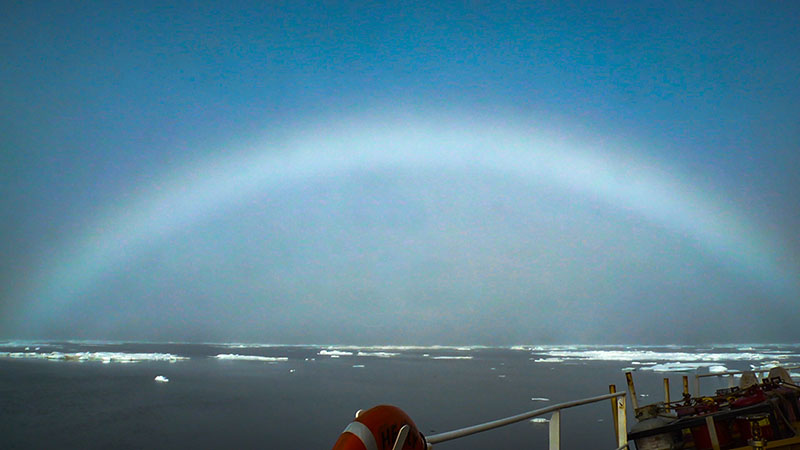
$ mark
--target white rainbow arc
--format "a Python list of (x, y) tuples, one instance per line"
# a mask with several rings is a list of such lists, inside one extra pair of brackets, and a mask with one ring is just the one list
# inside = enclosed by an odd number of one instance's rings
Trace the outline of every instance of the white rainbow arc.
[(580, 146), (521, 127), (489, 125), (477, 126), (474, 122), (438, 124), (432, 121), (414, 123), (406, 122), (375, 125), (357, 124), (314, 128), (281, 145), (209, 160), (163, 179), (144, 191), (133, 201), (109, 210), (94, 220), (83, 236), (71, 241), (44, 263), (31, 292), (25, 293), (27, 313), (32, 317), (59, 311), (65, 306), (80, 299), (82, 293), (105, 273), (110, 273), (140, 250), (241, 198), (272, 188), (324, 177), (336, 177), (355, 171), (385, 168), (410, 169), (420, 168), (469, 169), (492, 171), (551, 184), (637, 212), (650, 221), (692, 238), (706, 251), (774, 289), (796, 289), (791, 274), (777, 263), (777, 244), (752, 227), (741, 213), (724, 208), (704, 198), (702, 194), (677, 178), (670, 178), (656, 167), (608, 153), (580, 152)]

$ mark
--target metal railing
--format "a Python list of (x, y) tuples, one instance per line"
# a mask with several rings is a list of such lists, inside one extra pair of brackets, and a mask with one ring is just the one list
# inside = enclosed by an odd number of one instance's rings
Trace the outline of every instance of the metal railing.
[(549, 450), (560, 450), (560, 410), (603, 401), (611, 399), (612, 403), (612, 409), (618, 446), (617, 450), (628, 448), (626, 417), (626, 391), (613, 393), (557, 404), (508, 417), (472, 426), (425, 437), (428, 443), (428, 449), (432, 449), (434, 445), (444, 442), (495, 429), (546, 414), (552, 413), (549, 423)]

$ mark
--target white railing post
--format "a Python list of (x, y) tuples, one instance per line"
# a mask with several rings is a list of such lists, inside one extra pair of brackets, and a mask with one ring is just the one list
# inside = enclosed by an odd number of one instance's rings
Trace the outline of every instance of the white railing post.
[(618, 448), (628, 445), (627, 432), (627, 425), (626, 396), (620, 396), (616, 398), (617, 406), (617, 428)]
[(549, 450), (560, 450), (560, 410), (556, 410), (552, 415), (549, 424)]

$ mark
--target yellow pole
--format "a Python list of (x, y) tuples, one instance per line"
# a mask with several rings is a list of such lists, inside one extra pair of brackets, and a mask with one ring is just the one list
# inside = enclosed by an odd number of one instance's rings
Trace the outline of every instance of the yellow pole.
[(632, 376), (632, 372), (626, 372), (626, 378), (632, 405), (634, 412), (635, 416), (638, 409), (638, 399), (637, 399), (633, 380)]
[[(609, 400), (611, 400), (612, 414), (614, 425), (614, 430), (617, 441), (619, 440), (618, 419), (617, 402), (617, 398), (613, 398)], [(612, 383), (609, 387), (609, 393), (616, 393), (616, 386)]]
[(663, 380), (664, 383), (665, 399), (666, 410), (669, 411), (670, 395), (670, 389), (669, 378), (665, 377)]

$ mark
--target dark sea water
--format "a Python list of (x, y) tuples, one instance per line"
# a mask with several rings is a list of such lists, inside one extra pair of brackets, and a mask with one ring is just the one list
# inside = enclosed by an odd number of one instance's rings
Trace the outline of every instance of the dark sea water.
[[(610, 383), (625, 391), (624, 369), (632, 368), (641, 405), (663, 399), (663, 377), (671, 378), (673, 400), (680, 396), (681, 375), (775, 364), (794, 366), (800, 364), (800, 345), (737, 345), (709, 347), (556, 346), (505, 348), (463, 347), (411, 347), (261, 346), (222, 344), (60, 343), (0, 342), (0, 448), (206, 448), (329, 449), (357, 410), (388, 402), (405, 409), (426, 436), (562, 402), (607, 393)], [(609, 401), (562, 411), (562, 449), (615, 449)], [(441, 449), (547, 448), (548, 424), (525, 421), (505, 428), (435, 446)], [(702, 389), (709, 392), (728, 383), (724, 379), (704, 378)], [(276, 360), (246, 360), (240, 356), (257, 356)], [(217, 359), (218, 354), (235, 354), (234, 359)], [(160, 375), (170, 379), (164, 384), (153, 379)]]

